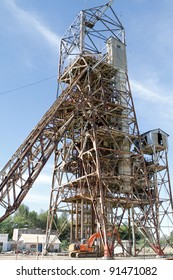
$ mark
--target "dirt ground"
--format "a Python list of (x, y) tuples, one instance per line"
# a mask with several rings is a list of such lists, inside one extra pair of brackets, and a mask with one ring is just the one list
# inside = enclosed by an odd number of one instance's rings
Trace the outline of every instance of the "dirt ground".
[[(4, 254), (0, 254), (0, 260), (71, 260), (75, 259), (68, 256), (68, 254), (61, 255), (55, 254), (50, 254), (45, 256), (40, 254), (39, 255), (35, 254), (31, 255), (32, 254), (27, 255), (23, 254), (7, 253), (2, 253)], [(85, 260), (88, 259), (92, 259), (96, 260), (97, 259), (102, 259), (100, 258), (85, 258)], [(78, 260), (80, 260), (79, 258)]]
[[(92, 260), (102, 260), (102, 258), (95, 258), (97, 257), (91, 258), (72, 258), (67, 255), (61, 255), (53, 254), (46, 256), (38, 255), (32, 255), (16, 254), (12, 253), (10, 254), (0, 254), (0, 260)], [(154, 259), (158, 258), (155, 256), (140, 256), (136, 257), (116, 257), (113, 259), (118, 260), (136, 260)]]

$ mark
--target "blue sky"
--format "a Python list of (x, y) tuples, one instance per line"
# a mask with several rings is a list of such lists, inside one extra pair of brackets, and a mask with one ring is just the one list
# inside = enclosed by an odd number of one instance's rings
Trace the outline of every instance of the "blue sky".
[[(106, 0), (66, 0), (62, 1), (54, 0), (0, 0), (0, 110), (0, 125), (1, 129), (0, 146), (0, 169), (3, 167), (51, 105), (56, 97), (57, 82), (56, 77), (58, 68), (59, 50), (59, 42), (65, 32), (81, 9), (95, 6), (106, 3)], [(143, 132), (160, 127), (169, 134), (169, 157), (171, 178), (173, 173), (173, 164), (171, 163), (173, 156), (173, 45), (173, 0), (116, 0), (113, 4), (113, 8), (124, 26), (126, 31), (127, 54), (129, 75), (140, 131)], [(51, 182), (52, 163), (50, 161), (23, 202), (33, 210), (47, 209), (49, 204), (49, 197)], [(44, 79), (54, 77), (42, 82), (16, 91), (6, 92)]]

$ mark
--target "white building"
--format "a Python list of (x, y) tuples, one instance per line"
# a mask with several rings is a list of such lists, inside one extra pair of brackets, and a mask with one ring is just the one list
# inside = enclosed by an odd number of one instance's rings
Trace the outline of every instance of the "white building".
[[(14, 229), (13, 232), (13, 241), (15, 241), (15, 250), (21, 250), (38, 251), (42, 252), (43, 247), (44, 249), (44, 245), (46, 238), (45, 230), (44, 233), (42, 230), (38, 229)], [(60, 248), (61, 241), (59, 239), (55, 238), (56, 236), (52, 234), (51, 236), (50, 234), (50, 243), (52, 243), (49, 249), (49, 251), (55, 252), (59, 252)]]
[[(21, 235), (18, 241), (18, 249), (21, 250), (38, 251), (42, 252), (43, 247), (44, 249), (44, 244), (46, 239), (46, 235), (44, 234), (21, 234)], [(50, 247), (50, 251), (55, 252), (59, 252), (60, 248), (60, 244), (61, 244), (60, 240), (56, 238), (56, 240), (52, 243)], [(54, 240), (55, 236), (56, 235), (51, 235), (50, 238), (50, 243)]]
[(8, 249), (8, 234), (0, 234), (0, 252), (2, 249), (2, 252), (6, 252)]

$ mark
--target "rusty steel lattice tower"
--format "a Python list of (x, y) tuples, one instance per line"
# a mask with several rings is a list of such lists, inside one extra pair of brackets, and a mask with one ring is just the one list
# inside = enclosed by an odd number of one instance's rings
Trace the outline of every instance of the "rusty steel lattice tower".
[[(153, 130), (140, 136), (139, 131), (128, 77), (127, 70), (125, 35), (124, 29), (112, 8), (112, 0), (106, 4), (81, 11), (61, 40), (58, 84), (60, 93), (55, 102), (2, 170), (0, 174), (1, 183), (0, 188), (0, 206), (4, 211), (1, 221), (16, 210), (23, 200), (52, 153), (55, 154), (54, 167), (47, 228), (47, 235), (46, 246), (48, 246), (52, 225), (57, 222), (57, 213), (67, 212), (71, 226), (70, 235), (70, 242), (87, 238), (96, 232), (100, 233), (105, 258), (112, 256), (114, 247), (121, 246), (124, 253), (130, 255), (141, 254), (146, 242), (156, 254), (163, 255), (167, 246), (172, 247), (166, 240), (166, 236), (173, 230), (173, 206), (167, 159), (167, 139), (168, 135), (159, 129)], [(143, 236), (144, 244), (139, 246), (137, 240), (138, 235)], [(128, 239), (128, 246), (124, 246), (122, 239)], [(164, 238), (164, 243), (160, 241)]]
[[(172, 198), (170, 184), (168, 176), (168, 166), (166, 162), (162, 166), (155, 162), (153, 157), (162, 158), (157, 152), (165, 154), (167, 146), (160, 143), (148, 145), (143, 136), (140, 137), (128, 78), (127, 71), (125, 36), (124, 28), (115, 14), (110, 2), (105, 5), (82, 11), (62, 38), (60, 49), (59, 80), (60, 90), (69, 90), (69, 95), (61, 108), (63, 118), (70, 116), (78, 107), (75, 117), (57, 147), (55, 154), (55, 163), (48, 223), (48, 237), (55, 214), (57, 211), (68, 211), (71, 224), (71, 241), (83, 239), (98, 231), (101, 233), (105, 252), (105, 256), (110, 256), (111, 241), (109, 241), (108, 233), (116, 227), (120, 232), (124, 226), (128, 230), (129, 246), (128, 250), (124, 247), (122, 242), (117, 239), (117, 244), (121, 245), (126, 253), (137, 255), (137, 245), (136, 238), (137, 232), (143, 235), (153, 250), (160, 255), (164, 253), (160, 245), (160, 233), (163, 222), (167, 216), (170, 221), (172, 230)], [(162, 202), (160, 199), (162, 194), (161, 188), (165, 188), (167, 195)], [(156, 178), (160, 170), (164, 170), (164, 175), (160, 174), (160, 184)], [(151, 155), (152, 160), (148, 160)]]

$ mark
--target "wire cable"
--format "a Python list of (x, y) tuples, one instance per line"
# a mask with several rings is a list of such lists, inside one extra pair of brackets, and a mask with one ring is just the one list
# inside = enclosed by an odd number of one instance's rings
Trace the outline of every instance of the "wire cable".
[(25, 88), (28, 87), (32, 86), (36, 84), (41, 83), (54, 78), (58, 76), (56, 75), (54, 75), (47, 78), (44, 78), (44, 79), (33, 82), (29, 84), (27, 84), (23, 86), (16, 88), (0, 92), (0, 96), (3, 95), (7, 94), (11, 92), (17, 91)]

